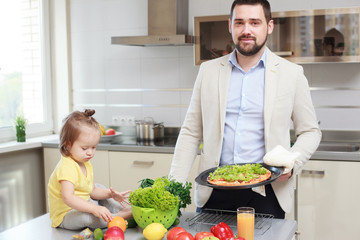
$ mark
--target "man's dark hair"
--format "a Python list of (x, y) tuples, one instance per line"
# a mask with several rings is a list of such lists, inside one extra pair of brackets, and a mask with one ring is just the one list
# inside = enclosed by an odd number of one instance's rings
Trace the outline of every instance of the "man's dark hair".
[(266, 0), (235, 0), (232, 5), (231, 7), (230, 16), (231, 21), (233, 16), (233, 11), (236, 5), (256, 5), (260, 4), (263, 8), (266, 21), (268, 24), (271, 19), (271, 10), (270, 3)]

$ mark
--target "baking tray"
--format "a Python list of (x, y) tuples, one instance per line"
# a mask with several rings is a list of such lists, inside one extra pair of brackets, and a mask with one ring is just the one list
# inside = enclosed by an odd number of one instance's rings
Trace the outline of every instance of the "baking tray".
[[(203, 171), (199, 176), (195, 178), (195, 180), (198, 184), (216, 189), (232, 190), (237, 189), (246, 189), (264, 185), (266, 185), (274, 181), (282, 175), (284, 168), (280, 167), (276, 167), (267, 165), (265, 163), (261, 163), (262, 166), (270, 171), (271, 171), (271, 177), (265, 181), (259, 183), (241, 186), (221, 186), (210, 184), (207, 180), (209, 173), (213, 172), (219, 167), (216, 167)], [(243, 164), (232, 164), (235, 165), (242, 165), (247, 164), (245, 163)]]
[[(225, 210), (211, 209), (204, 209), (205, 211), (200, 213), (196, 213), (193, 218), (187, 218), (185, 221), (190, 228), (194, 228), (199, 231), (203, 231), (205, 230), (210, 231), (209, 229), (214, 226), (220, 222), (225, 222), (233, 231), (237, 229), (237, 220), (236, 211)], [(255, 213), (255, 224), (254, 226), (256, 235), (263, 235), (266, 231), (270, 229), (274, 216), (270, 214)]]

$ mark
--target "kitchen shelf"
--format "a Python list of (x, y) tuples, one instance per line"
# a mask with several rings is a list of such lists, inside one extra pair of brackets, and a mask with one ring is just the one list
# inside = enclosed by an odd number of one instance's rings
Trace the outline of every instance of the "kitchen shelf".
[[(274, 12), (272, 15), (275, 25), (273, 33), (268, 36), (267, 46), (275, 53), (293, 62), (300, 63), (348, 62), (360, 62), (360, 7), (346, 8), (296, 11)], [(194, 17), (195, 46), (195, 64), (198, 65), (205, 61), (225, 55), (234, 49), (231, 36), (228, 30), (228, 15), (220, 15), (216, 16)]]

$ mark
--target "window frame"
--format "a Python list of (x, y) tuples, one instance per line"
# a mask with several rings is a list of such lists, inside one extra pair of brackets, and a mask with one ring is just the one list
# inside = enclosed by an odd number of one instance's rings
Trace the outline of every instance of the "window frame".
[[(44, 122), (40, 123), (34, 123), (26, 125), (26, 138), (35, 137), (53, 134), (54, 132), (54, 128), (52, 106), (53, 101), (51, 97), (52, 93), (51, 80), (51, 69), (50, 28), (50, 11), (49, 0), (39, 0), (40, 6), (39, 5), (40, 13), (41, 37), (42, 45), (41, 43), (42, 51), (41, 49), (42, 61), (42, 70), (43, 104)], [(16, 140), (16, 132), (14, 126), (0, 128), (0, 142), (6, 142)]]

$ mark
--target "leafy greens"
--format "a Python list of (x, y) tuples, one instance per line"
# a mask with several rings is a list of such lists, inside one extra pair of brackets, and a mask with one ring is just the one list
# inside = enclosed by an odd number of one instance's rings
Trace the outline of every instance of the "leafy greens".
[(153, 180), (148, 178), (141, 181), (140, 188), (136, 189), (135, 191), (130, 193), (129, 201), (132, 204), (139, 207), (152, 208), (159, 209), (164, 211), (173, 209), (179, 205), (178, 215), (180, 218), (181, 214), (180, 208), (184, 208), (191, 203), (190, 190), (192, 188), (192, 184), (187, 182), (183, 184), (174, 180), (169, 179), (164, 177)]
[(232, 165), (225, 165), (216, 169), (215, 171), (209, 174), (209, 178), (212, 180), (216, 180), (223, 179), (226, 181), (250, 181), (250, 180), (258, 177), (259, 175), (266, 174), (266, 170), (261, 164), (257, 163), (256, 164)]

